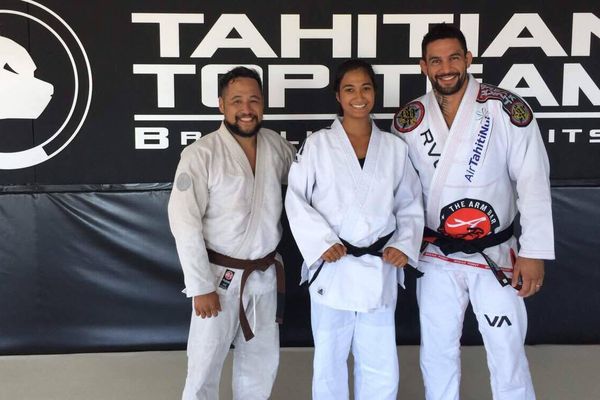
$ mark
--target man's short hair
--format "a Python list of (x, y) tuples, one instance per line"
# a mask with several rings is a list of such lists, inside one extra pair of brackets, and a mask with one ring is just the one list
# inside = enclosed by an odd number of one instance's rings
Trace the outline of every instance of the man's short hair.
[(456, 27), (452, 25), (444, 23), (433, 25), (429, 32), (423, 37), (422, 44), (422, 59), (426, 60), (425, 59), (426, 55), (426, 49), (428, 44), (434, 41), (442, 39), (457, 39), (460, 43), (463, 50), (466, 56), (467, 50), (466, 40), (463, 33)]
[(218, 84), (218, 91), (219, 97), (222, 97), (223, 92), (230, 82), (237, 78), (241, 77), (254, 79), (258, 84), (259, 88), (262, 93), (262, 84), (261, 79), (259, 75), (256, 70), (247, 68), (246, 67), (238, 66), (229, 71), (225, 74), (220, 77)]

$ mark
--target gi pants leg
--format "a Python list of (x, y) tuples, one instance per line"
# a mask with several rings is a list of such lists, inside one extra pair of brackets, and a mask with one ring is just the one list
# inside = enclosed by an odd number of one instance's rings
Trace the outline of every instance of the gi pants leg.
[[(279, 363), (279, 326), (275, 321), (277, 302), (277, 295), (276, 290), (265, 294), (254, 296), (246, 307), (246, 313), (255, 336), (247, 343), (240, 328), (234, 340), (233, 361), (233, 400), (264, 400), (269, 399), (276, 376)], [(256, 317), (256, 324), (252, 323)]]
[(234, 295), (219, 295), (222, 310), (217, 317), (203, 319), (192, 313), (187, 351), (188, 359), (188, 371), (182, 400), (219, 400), (219, 383), (223, 364), (232, 343), (236, 346), (233, 352), (233, 400), (264, 400), (269, 398), (276, 375), (279, 361), (279, 335), (278, 326), (275, 322), (276, 298), (276, 290), (265, 294), (255, 295), (244, 295), (244, 303), (248, 319), (255, 335), (250, 341), (246, 343), (239, 325), (239, 298)]
[(524, 347), (524, 343), (527, 329), (527, 314), (523, 299), (517, 295), (517, 291), (509, 286), (501, 287), (491, 273), (489, 275), (473, 274), (469, 277), (469, 286), (470, 298), (478, 323), (479, 330), (482, 335), (486, 351), (488, 367), (490, 371), (491, 387), (494, 400), (535, 400), (535, 394)]
[(394, 307), (366, 313), (334, 309), (315, 302), (311, 302), (311, 321), (315, 347), (313, 383), (313, 400), (340, 400), (349, 399), (347, 359), (352, 348), (354, 360), (355, 400), (396, 400), (398, 387), (399, 371), (395, 338)]
[(419, 306), (421, 334), (420, 362), (425, 388), (425, 394), (426, 400), (459, 400), (459, 393), (461, 372), (460, 367), (460, 341), (463, 326), (465, 310), (469, 301), (466, 277), (460, 272), (429, 269), (417, 282), (417, 298)]
[(477, 318), (479, 329), (484, 341), (490, 373), (492, 390), (494, 400), (534, 400), (535, 396), (528, 365), (524, 350), (524, 340), (527, 327), (527, 317), (523, 301), (512, 287), (501, 287), (492, 274), (470, 273), (430, 269), (417, 283), (417, 295), (420, 311), (421, 335), (421, 365), (427, 400), (458, 400), (460, 383), (460, 341), (464, 319), (464, 313), (470, 299)]

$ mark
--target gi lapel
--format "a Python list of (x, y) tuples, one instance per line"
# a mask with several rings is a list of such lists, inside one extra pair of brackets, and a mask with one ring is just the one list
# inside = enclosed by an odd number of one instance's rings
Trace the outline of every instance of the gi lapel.
[(337, 118), (332, 127), (332, 129), (343, 144), (344, 157), (348, 173), (351, 175), (354, 183), (353, 199), (345, 215), (340, 231), (340, 237), (345, 238), (351, 237), (356, 223), (359, 219), (357, 216), (367, 199), (370, 189), (377, 163), (378, 155), (380, 146), (381, 132), (372, 121), (372, 129), (364, 165), (364, 168), (361, 167), (350, 141), (340, 121)]
[(260, 131), (257, 135), (257, 148), (255, 172), (253, 174), (249, 161), (240, 145), (223, 124), (219, 131), (226, 145), (233, 157), (244, 173), (247, 185), (252, 185), (252, 193), (250, 215), (243, 237), (239, 245), (231, 257), (245, 259), (249, 251), (253, 238), (253, 234), (256, 230), (260, 217), (260, 208), (262, 204), (263, 194), (265, 165), (264, 167), (264, 158), (265, 144)]
[(254, 235), (260, 223), (261, 214), (263, 203), (263, 199), (266, 186), (265, 183), (265, 176), (268, 166), (266, 164), (269, 158), (269, 152), (268, 143), (261, 133), (262, 130), (257, 133), (257, 148), (256, 161), (253, 186), (250, 217), (246, 231), (239, 250), (237, 251), (247, 251), (247, 249), (252, 242), (256, 240), (255, 235)]
[(470, 135), (477, 120), (475, 117), (476, 105), (475, 99), (477, 95), (479, 84), (473, 76), (469, 75), (468, 85), (450, 130), (448, 129), (440, 109), (432, 91), (427, 94), (428, 108), (432, 110), (430, 121), (431, 127), (436, 138), (442, 146), (441, 154), (432, 180), (426, 208), (426, 212), (427, 218), (426, 225), (433, 228), (439, 223), (438, 218), (438, 213), (441, 206), (440, 201), (443, 188), (447, 180), (455, 157), (460, 148), (461, 140), (464, 137)]
[(361, 197), (360, 198), (361, 207), (366, 200), (371, 187), (377, 166), (380, 159), (379, 154), (381, 150), (381, 146), (380, 144), (382, 137), (385, 133), (381, 132), (372, 120), (371, 124), (372, 128), (371, 135), (364, 165), (360, 172), (363, 180), (359, 189)]
[(246, 178), (254, 180), (254, 177), (249, 161), (240, 145), (234, 137), (225, 126), (223, 123), (217, 133), (220, 135), (225, 145), (240, 168), (243, 172)]

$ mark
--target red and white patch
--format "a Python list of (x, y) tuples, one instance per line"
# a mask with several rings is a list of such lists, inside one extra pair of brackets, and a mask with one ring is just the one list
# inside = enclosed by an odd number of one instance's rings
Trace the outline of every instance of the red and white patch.
[(398, 132), (402, 133), (406, 133), (411, 131), (415, 129), (422, 122), (425, 113), (425, 109), (422, 103), (418, 101), (414, 101), (409, 103), (396, 114), (393, 121), (394, 127)]
[(479, 200), (466, 198), (447, 205), (442, 209), (440, 216), (440, 224), (438, 231), (448, 236), (465, 240), (470, 240), (482, 238), (493, 232), (499, 227), (500, 223), (495, 212), (489, 203)]

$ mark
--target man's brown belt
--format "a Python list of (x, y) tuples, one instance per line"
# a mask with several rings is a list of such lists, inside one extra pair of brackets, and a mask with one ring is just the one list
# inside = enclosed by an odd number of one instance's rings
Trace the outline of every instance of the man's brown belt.
[(254, 337), (253, 333), (247, 318), (245, 310), (243, 306), (242, 298), (246, 282), (250, 274), (256, 270), (265, 271), (274, 264), (276, 269), (277, 289), (277, 301), (276, 322), (280, 324), (283, 322), (283, 316), (285, 301), (285, 278), (283, 266), (276, 258), (276, 251), (271, 252), (266, 256), (260, 259), (252, 260), (237, 259), (221, 254), (207, 248), (208, 258), (211, 263), (228, 268), (234, 269), (243, 270), (241, 281), (239, 301), (239, 315), (240, 325), (246, 341), (248, 341)]

